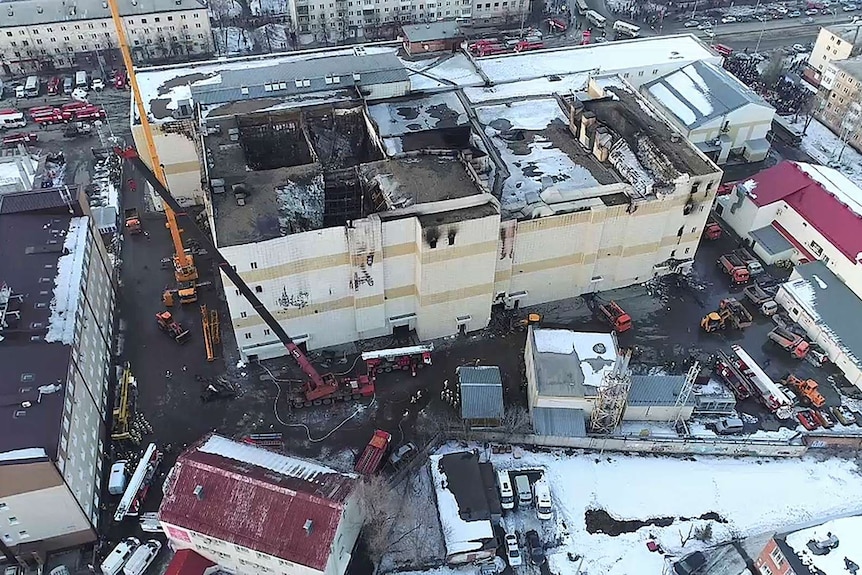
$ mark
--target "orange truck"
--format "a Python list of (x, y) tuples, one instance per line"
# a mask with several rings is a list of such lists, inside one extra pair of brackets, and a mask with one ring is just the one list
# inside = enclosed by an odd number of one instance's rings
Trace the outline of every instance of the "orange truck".
[(794, 357), (798, 359), (804, 359), (808, 352), (810, 345), (803, 337), (785, 328), (778, 326), (768, 333), (768, 338), (790, 353)]
[(788, 375), (784, 382), (788, 386), (792, 388), (812, 406), (818, 408), (822, 407), (826, 401), (818, 389), (818, 383), (812, 379), (803, 380), (793, 375)]
[(750, 272), (746, 263), (737, 255), (733, 253), (729, 253), (721, 256), (717, 262), (717, 266), (725, 273), (730, 276), (733, 283), (739, 285), (748, 283), (750, 279)]

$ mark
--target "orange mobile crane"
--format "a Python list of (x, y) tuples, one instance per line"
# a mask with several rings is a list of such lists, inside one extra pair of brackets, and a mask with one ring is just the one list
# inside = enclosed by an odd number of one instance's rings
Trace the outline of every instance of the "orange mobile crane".
[[(157, 153), (146, 108), (144, 105), (134, 70), (134, 66), (118, 6), (116, 0), (107, 0), (117, 33), (119, 47), (130, 82), (140, 122), (144, 134), (153, 171), (160, 182), (167, 188), (167, 181), (164, 170)], [(189, 282), (193, 282), (198, 279), (198, 273), (191, 255), (184, 247), (181, 234), (183, 230), (179, 228), (175, 212), (167, 203), (163, 202), (166, 219), (166, 226), (170, 232), (174, 249), (173, 261), (176, 282), (187, 287)]]

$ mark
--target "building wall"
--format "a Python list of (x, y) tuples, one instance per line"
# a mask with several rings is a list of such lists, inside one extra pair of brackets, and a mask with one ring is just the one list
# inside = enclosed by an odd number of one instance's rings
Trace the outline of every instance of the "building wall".
[(345, 506), (342, 517), (333, 540), (330, 557), (324, 572), (306, 566), (260, 552), (174, 525), (161, 522), (173, 549), (191, 549), (221, 566), (239, 575), (258, 575), (262, 573), (272, 573), (282, 575), (344, 575), (362, 525), (362, 520), (358, 504), (353, 500), (349, 500)]
[[(17, 75), (44, 70), (76, 68), (98, 70), (97, 52), (110, 61), (120, 61), (116, 54), (118, 42), (113, 22), (109, 15), (105, 17), (26, 26), (4, 24), (0, 20), (0, 62), (9, 64), (11, 75)], [(139, 16), (127, 16), (123, 18), (130, 47), (135, 53), (137, 62), (173, 56), (211, 54), (213, 50), (211, 29), (207, 9), (197, 4), (194, 10), (189, 3), (188, 8)], [(80, 58), (86, 55), (91, 56), (91, 61)]]
[(844, 40), (839, 36), (835, 35), (826, 28), (821, 28), (819, 32), (813, 48), (808, 60), (809, 66), (816, 71), (820, 77), (830, 62), (834, 61), (843, 60), (850, 57), (853, 47), (852, 43)]
[(858, 150), (862, 150), (862, 128), (858, 119), (855, 124), (846, 125), (845, 121), (850, 115), (854, 115), (858, 118), (862, 115), (862, 78), (856, 77), (836, 66), (834, 79), (831, 83), (831, 90), (821, 93), (823, 107), (818, 115), (819, 119), (841, 138)]
[[(862, 370), (839, 344), (837, 340), (828, 332), (823, 329), (806, 311), (804, 306), (798, 302), (782, 285), (776, 294), (775, 301), (787, 311), (788, 315), (805, 329), (809, 339), (824, 349), (832, 363), (841, 370), (847, 380), (852, 384), (862, 388)], [(791, 280), (801, 277), (794, 272), (791, 276)]]
[(95, 541), (95, 535), (88, 517), (84, 514), (58, 471), (50, 461), (0, 466), (0, 530), (5, 544), (23, 556), (27, 547), (36, 544), (43, 552)]
[(690, 419), (693, 413), (694, 406), (688, 405), (681, 408), (671, 405), (636, 406), (632, 405), (627, 405), (623, 417), (623, 421), (652, 421), (663, 422), (674, 421), (680, 416), (685, 420)]
[[(165, 125), (151, 124), (154, 140), (160, 163), (164, 166), (169, 190), (182, 206), (204, 204), (204, 193), (201, 188), (201, 175), (196, 142), (182, 133), (165, 131)], [(142, 126), (136, 123), (131, 129), (136, 149), (142, 160), (152, 168), (152, 163)], [(157, 194), (147, 186), (154, 206), (161, 211), (161, 201)]]
[(396, 32), (399, 23), (417, 23), (460, 18), (470, 18), (479, 23), (508, 22), (513, 24), (519, 22), (521, 13), (530, 13), (531, 0), (500, 0), (495, 2), (471, 0), (393, 0), (341, 0), (331, 3), (320, 4), (309, 0), (298, 0), (287, 7), (300, 34), (328, 35), (332, 38), (353, 37), (364, 35), (373, 36), (378, 29), (388, 27)]
[(794, 571), (772, 537), (755, 560), (755, 565), (758, 569), (761, 575), (794, 575)]
[(79, 317), (72, 346), (68, 378), (66, 384), (64, 408), (57, 464), (70, 490), (78, 501), (84, 513), (89, 516), (94, 525), (98, 525), (104, 448), (105, 422), (108, 416), (107, 400), (116, 296), (111, 279), (111, 269), (101, 237), (89, 217), (88, 235), (78, 312)]
[(706, 124), (688, 132), (688, 137), (691, 142), (696, 143), (711, 141), (723, 134), (728, 136), (732, 142), (731, 149), (735, 153), (740, 152), (745, 148), (747, 143), (756, 140), (765, 139), (770, 130), (775, 110), (770, 107), (753, 104), (748, 104), (724, 116), (717, 118)]
[[(408, 217), (380, 222), (376, 216), (355, 222), (353, 228), (327, 228), (256, 243), (224, 248), (223, 252), (291, 336), (315, 349), (393, 333), (393, 326), (407, 325), (424, 340), (483, 329), (489, 323), (492, 303), (532, 305), (630, 285), (673, 271), (668, 261), (693, 260), (721, 176), (718, 172), (691, 180), (682, 177), (676, 192), (660, 199), (638, 202), (632, 214), (622, 205), (519, 222), (500, 222), (499, 215), (423, 227), (419, 218)], [(223, 276), (230, 313), (242, 355), (263, 358), (285, 354), (283, 347), (228, 279)], [(428, 235), (440, 236), (433, 249)], [(373, 246), (376, 251), (362, 251), (358, 246)], [(365, 265), (371, 255), (373, 264)]]

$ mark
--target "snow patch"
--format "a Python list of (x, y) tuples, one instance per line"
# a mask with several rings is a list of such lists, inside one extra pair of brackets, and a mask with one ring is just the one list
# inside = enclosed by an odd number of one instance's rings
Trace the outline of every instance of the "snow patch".
[[(832, 520), (815, 527), (804, 529), (787, 535), (785, 541), (790, 548), (798, 555), (804, 565), (808, 566), (812, 572), (816, 571), (828, 575), (848, 573), (845, 562), (846, 557), (858, 565), (862, 565), (862, 517), (856, 516)], [(837, 541), (837, 547), (824, 554), (814, 554), (809, 547), (809, 542), (825, 542), (833, 536)]]
[(440, 470), (440, 460), (444, 455), (431, 455), (430, 460), (431, 470), (437, 495), (437, 505), (448, 553), (449, 555), (482, 549), (483, 541), (493, 538), (493, 529), (489, 520), (466, 521), (461, 518), (459, 505), (453, 493), (447, 488), (448, 479), (444, 471)]
[(23, 449), (13, 450), (0, 453), (0, 462), (42, 458), (47, 457), (46, 451), (42, 448), (25, 448)]
[(63, 255), (58, 260), (52, 300), (50, 306), (49, 326), (45, 338), (45, 342), (60, 342), (67, 345), (72, 344), (74, 338), (76, 323), (76, 317), (82, 286), (84, 266), (84, 258), (87, 239), (89, 217), (83, 216), (71, 218), (63, 246)]
[[(836, 169), (853, 182), (862, 182), (862, 155), (848, 144), (841, 153), (842, 146), (841, 140), (828, 127), (813, 119), (805, 130), (805, 116), (796, 119), (790, 124), (800, 132), (805, 131), (800, 148), (821, 164), (828, 165)], [(841, 161), (837, 159), (840, 152), (841, 156)], [(788, 121), (793, 118), (784, 118)]]
[(650, 86), (648, 90), (667, 110), (681, 120), (686, 126), (690, 126), (694, 124), (696, 120), (696, 114), (678, 98), (664, 85), (659, 82)]
[(828, 286), (820, 277), (815, 274), (813, 276), (812, 274), (812, 279), (817, 283), (820, 288), (824, 290), (828, 288)]
[[(702, 79), (692, 67), (688, 67), (684, 69), (668, 76), (665, 80), (685, 101), (695, 107), (702, 116), (709, 116), (713, 111), (713, 107), (709, 97), (709, 91)], [(699, 82), (695, 81), (692, 76), (688, 73), (689, 69), (698, 78)]]

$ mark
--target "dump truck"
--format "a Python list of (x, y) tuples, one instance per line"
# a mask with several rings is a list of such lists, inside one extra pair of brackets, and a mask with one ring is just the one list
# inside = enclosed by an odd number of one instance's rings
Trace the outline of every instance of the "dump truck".
[(708, 240), (716, 240), (722, 237), (723, 231), (719, 224), (715, 222), (708, 222), (704, 228), (703, 237)]
[(175, 321), (171, 313), (167, 310), (156, 314), (156, 320), (159, 327), (162, 331), (174, 339), (176, 342), (181, 344), (186, 342), (190, 336), (190, 332), (182, 327), (179, 323)]
[(777, 312), (778, 308), (777, 304), (773, 298), (775, 291), (774, 289), (765, 289), (759, 283), (755, 283), (746, 287), (743, 291), (745, 298), (747, 299), (759, 309), (762, 314), (768, 317), (773, 315)]
[(732, 282), (738, 285), (745, 284), (749, 282), (751, 275), (746, 263), (733, 253), (729, 253), (721, 256), (717, 261), (717, 266), (725, 273), (730, 276)]
[(751, 276), (755, 276), (761, 274), (765, 271), (760, 261), (748, 250), (744, 248), (738, 248), (732, 252), (746, 264)]
[(355, 465), (355, 471), (362, 475), (372, 475), (378, 471), (383, 461), (391, 439), (391, 434), (382, 430), (376, 430), (371, 439), (361, 454)]
[(768, 333), (768, 338), (787, 351), (794, 357), (798, 359), (804, 359), (809, 349), (810, 345), (802, 336), (793, 332), (786, 328), (777, 325), (773, 330)]
[(632, 322), (631, 318), (614, 300), (608, 303), (599, 305), (599, 310), (602, 316), (611, 326), (616, 333), (622, 333), (630, 330), (632, 326)]
[(143, 231), (137, 208), (130, 208), (124, 210), (125, 222), (125, 229), (131, 234), (139, 234)]
[(794, 389), (805, 402), (814, 407), (819, 408), (823, 406), (826, 401), (818, 389), (818, 383), (812, 379), (803, 380), (791, 374), (782, 382), (793, 389)]

